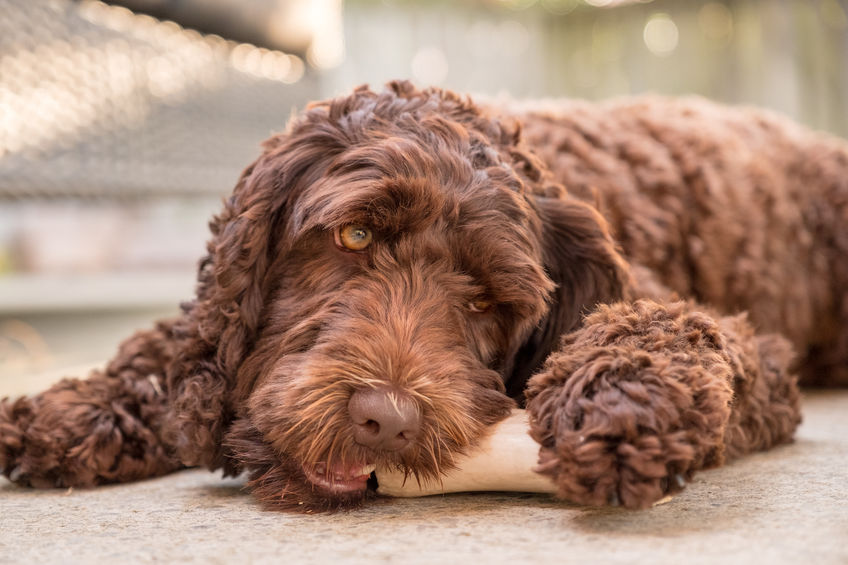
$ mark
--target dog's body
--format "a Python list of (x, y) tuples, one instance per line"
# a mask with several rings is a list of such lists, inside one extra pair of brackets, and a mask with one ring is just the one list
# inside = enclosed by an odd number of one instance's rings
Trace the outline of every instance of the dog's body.
[(800, 357), (797, 368), (805, 385), (848, 384), (848, 294), (844, 286), (848, 276), (848, 158), (845, 141), (810, 132), (785, 119), (759, 110), (727, 108), (699, 99), (646, 99), (599, 104), (565, 102), (520, 114), (525, 141), (570, 194), (597, 208), (604, 216), (636, 279), (636, 297), (669, 299), (669, 289), (684, 298), (715, 307), (724, 313), (747, 312), (757, 333), (777, 333), (789, 339)]
[(0, 467), (13, 481), (34, 486), (90, 485), (155, 476), (192, 464), (250, 474), (250, 485), (261, 500), (280, 508), (323, 509), (355, 506), (367, 497), (366, 481), (374, 463), (399, 467), (413, 476), (436, 477), (516, 404), (527, 404), (533, 438), (540, 443), (540, 469), (557, 483), (560, 496), (577, 502), (643, 507), (682, 487), (693, 472), (738, 455), (789, 441), (800, 419), (790, 341), (800, 356), (797, 368), (808, 383), (848, 384), (848, 146), (758, 112), (721, 108), (702, 101), (643, 100), (604, 105), (565, 103), (549, 109), (484, 110), (450, 93), (393, 82), (382, 94), (360, 89), (350, 96), (312, 106), (281, 135), (266, 142), (264, 154), (246, 170), (223, 211), (211, 224), (213, 237), (200, 267), (197, 299), (185, 305), (183, 316), (128, 339), (106, 370), (84, 381), (66, 380), (38, 396), (0, 404)]

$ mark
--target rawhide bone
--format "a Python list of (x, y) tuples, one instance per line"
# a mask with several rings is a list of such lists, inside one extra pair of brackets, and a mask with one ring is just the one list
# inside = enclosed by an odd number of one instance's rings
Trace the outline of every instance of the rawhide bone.
[[(440, 481), (417, 480), (412, 476), (405, 476), (403, 472), (393, 469), (376, 467), (377, 494), (396, 497), (417, 497), (441, 494), (478, 491), (505, 492), (554, 493), (557, 489), (550, 479), (533, 471), (537, 463), (539, 445), (528, 435), (529, 423), (526, 411), (515, 409), (508, 418), (495, 425), (492, 431), (481, 443), (476, 450), (457, 461), (457, 467), (443, 475)], [(667, 496), (654, 503), (654, 507), (672, 501), (672, 496)]]
[(529, 425), (526, 411), (515, 409), (509, 417), (494, 426), (492, 431), (473, 452), (457, 460), (457, 468), (444, 474), (439, 481), (418, 481), (413, 475), (405, 476), (401, 471), (378, 467), (375, 473), (378, 485), (377, 494), (398, 497), (415, 497), (458, 492), (485, 491), (551, 493), (557, 489), (550, 479), (533, 471), (537, 463), (539, 446), (528, 434)]

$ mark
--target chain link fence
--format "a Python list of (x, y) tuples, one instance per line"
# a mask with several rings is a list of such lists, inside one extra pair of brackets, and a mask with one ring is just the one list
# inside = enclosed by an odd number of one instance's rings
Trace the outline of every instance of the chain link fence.
[(4, 0), (0, 28), (0, 200), (36, 197), (104, 197), (111, 198), (225, 194), (230, 189), (239, 171), (257, 155), (259, 141), (284, 126), (292, 108), (315, 95), (315, 79), (306, 75), (302, 60), (295, 56), (225, 40), (97, 2)]

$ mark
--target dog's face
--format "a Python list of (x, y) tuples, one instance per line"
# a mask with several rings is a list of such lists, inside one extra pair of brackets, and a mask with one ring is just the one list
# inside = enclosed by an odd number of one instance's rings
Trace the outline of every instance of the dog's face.
[(504, 388), (519, 353), (549, 313), (556, 299), (549, 261), (551, 236), (544, 224), (557, 214), (544, 211), (527, 186), (528, 178), (520, 168), (533, 165), (513, 147), (516, 136), (460, 100), (438, 92), (420, 93), (401, 83), (379, 95), (363, 90), (348, 98), (313, 106), (281, 136), (270, 141), (262, 158), (246, 171), (229, 205), (212, 230), (215, 283), (210, 293), (231, 295), (229, 315), (245, 342), (219, 350), (219, 364), (233, 359), (232, 405), (238, 419), (227, 441), (233, 455), (254, 470), (253, 484), (260, 496), (277, 505), (325, 509), (353, 504), (366, 497), (368, 478), (375, 465), (399, 468), (417, 478), (437, 478), (493, 424), (503, 418), (514, 404)]

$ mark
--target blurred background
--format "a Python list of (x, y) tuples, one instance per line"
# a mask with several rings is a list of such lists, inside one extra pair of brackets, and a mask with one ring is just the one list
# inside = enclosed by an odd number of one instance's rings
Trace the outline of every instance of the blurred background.
[(848, 137), (848, 0), (641, 0), (123, 0), (106, 3), (88, 0), (0, 0), (0, 396), (30, 391), (61, 374), (79, 374), (109, 357), (120, 340), (159, 317), (175, 314), (180, 300), (191, 298), (196, 261), (203, 252), (208, 221), (243, 169), (258, 153), (260, 140), (283, 128), (290, 114), (310, 100), (340, 94), (363, 82), (376, 87), (394, 77), (490, 96), (602, 98), (642, 93), (697, 94), (730, 103), (758, 104), (782, 112), (814, 128)]

